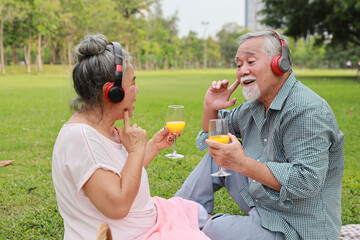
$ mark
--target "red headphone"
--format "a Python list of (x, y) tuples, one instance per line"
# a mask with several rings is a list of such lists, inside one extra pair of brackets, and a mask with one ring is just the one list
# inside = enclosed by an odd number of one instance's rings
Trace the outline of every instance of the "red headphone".
[(272, 32), (276, 35), (280, 42), (282, 52), (280, 56), (279, 55), (274, 57), (271, 62), (271, 68), (275, 75), (281, 76), (282, 75), (289, 71), (291, 67), (290, 64), (290, 55), (288, 49), (288, 47), (282, 35), (273, 30), (267, 30)]
[(122, 56), (123, 56), (122, 52), (122, 49), (120, 43), (116, 42), (111, 42), (108, 44), (112, 44), (114, 46), (115, 58), (115, 80), (109, 84), (105, 90), (105, 97), (108, 102), (113, 103), (117, 103), (121, 102), (124, 98), (125, 96), (125, 92), (123, 88), (122, 87), (122, 75), (123, 77), (122, 70), (123, 61)]

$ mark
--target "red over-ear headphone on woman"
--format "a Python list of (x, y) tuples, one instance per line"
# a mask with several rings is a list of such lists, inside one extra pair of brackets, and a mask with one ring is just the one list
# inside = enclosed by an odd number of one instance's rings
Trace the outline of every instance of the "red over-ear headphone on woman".
[(281, 45), (282, 52), (280, 56), (276, 56), (272, 59), (271, 64), (271, 68), (274, 73), (275, 74), (279, 76), (283, 75), (284, 74), (290, 70), (290, 56), (287, 45), (282, 35), (281, 35), (275, 31), (271, 30), (268, 30), (275, 34), (279, 40)]
[(123, 56), (122, 52), (122, 49), (120, 43), (116, 42), (109, 42), (114, 46), (115, 58), (115, 80), (114, 82), (109, 84), (105, 90), (105, 97), (108, 102), (113, 103), (118, 103), (122, 101), (123, 100), (125, 96), (125, 92), (123, 88), (122, 87), (122, 75), (123, 77), (122, 70), (123, 61), (122, 56)]

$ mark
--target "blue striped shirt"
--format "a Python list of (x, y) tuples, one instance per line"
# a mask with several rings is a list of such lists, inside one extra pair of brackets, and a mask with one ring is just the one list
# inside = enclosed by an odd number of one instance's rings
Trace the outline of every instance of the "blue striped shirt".
[[(341, 226), (341, 189), (344, 166), (344, 155), (343, 151), (344, 135), (340, 130), (334, 115), (327, 102), (297, 80), (292, 73), (283, 85), (266, 113), (264, 105), (260, 101), (246, 102), (232, 110), (219, 110), (220, 117), (228, 119), (230, 132), (242, 140), (242, 145), (247, 156), (265, 163), (282, 186), (280, 193), (250, 179), (248, 184), (240, 193), (250, 207), (256, 207), (261, 217), (262, 226), (272, 231), (284, 232), (286, 239), (322, 239), (339, 239)], [(198, 149), (203, 150), (208, 147), (205, 141), (207, 134), (201, 131), (197, 138)]]

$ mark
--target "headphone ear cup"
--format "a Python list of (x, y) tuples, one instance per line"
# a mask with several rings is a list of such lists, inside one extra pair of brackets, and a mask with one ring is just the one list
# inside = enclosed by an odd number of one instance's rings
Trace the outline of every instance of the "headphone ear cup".
[(107, 99), (112, 103), (117, 103), (121, 102), (124, 98), (125, 97), (125, 93), (123, 89), (123, 88), (115, 86), (114, 86), (110, 88), (109, 89), (107, 92)]
[(279, 69), (284, 73), (289, 71), (290, 67), (290, 63), (288, 59), (283, 57), (282, 56), (279, 60)]
[(286, 72), (283, 72), (280, 68), (279, 63), (281, 56), (276, 56), (272, 59), (271, 64), (271, 68), (274, 74), (280, 76), (284, 74)]

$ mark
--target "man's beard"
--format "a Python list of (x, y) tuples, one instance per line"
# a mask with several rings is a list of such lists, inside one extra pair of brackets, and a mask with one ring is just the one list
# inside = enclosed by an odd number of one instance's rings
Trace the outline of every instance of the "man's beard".
[[(261, 93), (257, 83), (255, 82), (256, 83), (251, 83), (251, 85), (247, 86), (242, 86), (242, 91), (243, 95), (247, 101), (254, 101), (258, 99), (260, 97)], [(241, 79), (241, 83), (242, 82), (251, 78), (252, 77), (244, 77)]]

